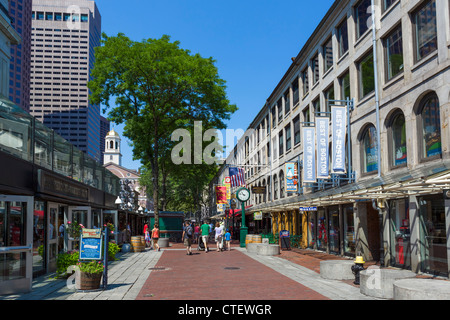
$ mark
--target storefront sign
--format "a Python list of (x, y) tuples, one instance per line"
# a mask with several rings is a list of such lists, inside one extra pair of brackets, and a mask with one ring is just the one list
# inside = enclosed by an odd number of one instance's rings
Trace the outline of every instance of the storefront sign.
[(226, 204), (228, 203), (227, 198), (227, 188), (224, 186), (216, 186), (215, 191), (216, 189), (216, 204)]
[(286, 188), (286, 192), (298, 192), (298, 164), (295, 162), (290, 162), (285, 164), (286, 180), (286, 184), (285, 182)]
[(254, 213), (254, 220), (262, 220), (263, 216), (262, 211), (258, 211)]
[(316, 211), (319, 209), (316, 207), (300, 207), (299, 210), (301, 212)]
[(102, 244), (101, 229), (83, 229), (83, 230), (80, 242), (80, 260), (102, 260)]
[(316, 176), (315, 153), (315, 127), (303, 127), (304, 146), (303, 147), (303, 182), (313, 183), (317, 182)]
[(84, 201), (89, 201), (89, 188), (73, 182), (69, 179), (65, 179), (58, 176), (50, 173), (41, 169), (38, 169), (38, 191), (42, 193), (48, 194), (70, 199)]
[(329, 117), (316, 117), (317, 143), (317, 179), (328, 179), (329, 177)]
[(347, 107), (333, 106), (331, 107), (332, 121), (332, 172), (336, 174), (346, 174), (345, 164), (346, 158), (345, 146), (345, 142), (347, 122)]
[(252, 186), (251, 189), (252, 193), (255, 194), (265, 194), (266, 192), (266, 186)]

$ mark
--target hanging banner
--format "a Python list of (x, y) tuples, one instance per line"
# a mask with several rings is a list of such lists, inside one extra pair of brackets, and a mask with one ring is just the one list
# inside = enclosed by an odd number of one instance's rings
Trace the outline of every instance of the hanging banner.
[(286, 179), (285, 184), (286, 188), (286, 192), (298, 192), (298, 172), (297, 163), (295, 162), (289, 162), (285, 164)]
[(230, 205), (231, 201), (231, 178), (229, 177), (225, 177), (224, 179), (224, 183), (222, 184), (226, 187), (227, 197), (227, 202), (228, 206)]
[(346, 161), (345, 142), (346, 135), (347, 119), (347, 107), (335, 106), (331, 106), (332, 122), (332, 173), (339, 174), (346, 174), (346, 169), (345, 165)]
[(227, 191), (225, 186), (216, 186), (215, 191), (216, 189), (216, 204), (227, 204)]
[(329, 117), (316, 117), (317, 142), (317, 179), (328, 179), (329, 177)]
[(303, 150), (303, 182), (312, 183), (317, 182), (316, 175), (316, 170), (315, 159), (316, 155), (315, 152), (315, 127), (303, 127), (303, 135), (304, 139)]

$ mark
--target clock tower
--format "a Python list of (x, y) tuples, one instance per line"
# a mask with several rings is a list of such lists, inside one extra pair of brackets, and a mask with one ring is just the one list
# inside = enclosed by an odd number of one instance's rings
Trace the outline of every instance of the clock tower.
[(106, 136), (105, 139), (104, 163), (105, 164), (109, 163), (113, 163), (117, 165), (122, 166), (122, 155), (120, 149), (121, 138), (120, 138), (119, 134), (112, 129)]

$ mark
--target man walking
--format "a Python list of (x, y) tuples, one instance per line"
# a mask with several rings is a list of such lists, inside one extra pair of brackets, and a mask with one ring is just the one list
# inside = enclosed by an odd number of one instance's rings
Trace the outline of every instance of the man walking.
[(182, 238), (187, 249), (187, 255), (192, 255), (192, 251), (191, 247), (193, 232), (192, 228), (189, 222), (190, 221), (185, 221), (185, 225), (183, 229), (183, 231)]
[(210, 226), (205, 222), (204, 222), (201, 227), (201, 232), (202, 240), (205, 246), (205, 253), (207, 253), (209, 251), (208, 246), (208, 242)]

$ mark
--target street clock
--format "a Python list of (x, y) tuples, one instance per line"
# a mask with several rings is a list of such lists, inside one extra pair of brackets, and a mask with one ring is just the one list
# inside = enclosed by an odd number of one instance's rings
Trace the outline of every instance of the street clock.
[(242, 202), (245, 202), (249, 200), (250, 196), (250, 191), (248, 189), (244, 188), (240, 188), (236, 193), (237, 199)]

